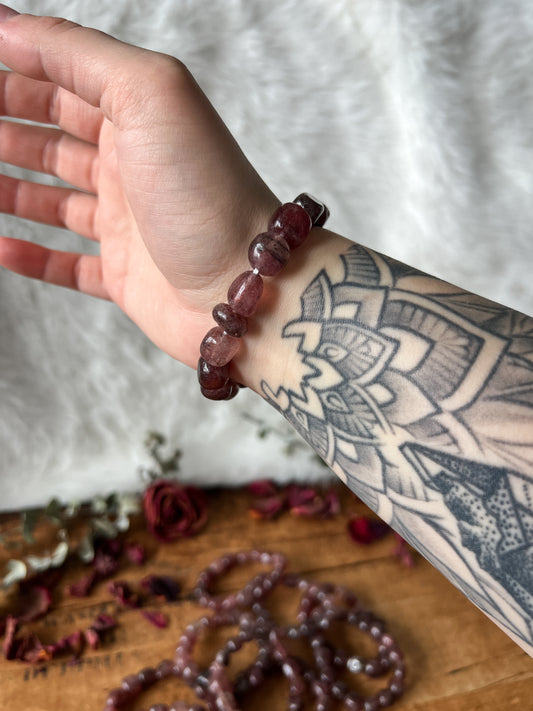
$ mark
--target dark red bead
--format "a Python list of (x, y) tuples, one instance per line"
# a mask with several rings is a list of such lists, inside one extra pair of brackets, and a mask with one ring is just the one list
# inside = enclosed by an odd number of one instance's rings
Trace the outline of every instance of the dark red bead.
[(294, 203), (300, 205), (307, 213), (311, 219), (313, 226), (323, 226), (329, 216), (329, 211), (325, 204), (315, 198), (308, 193), (302, 193), (295, 198)]
[(246, 317), (252, 315), (255, 311), (263, 290), (263, 281), (261, 276), (251, 271), (247, 271), (240, 274), (232, 283), (228, 291), (228, 302), (235, 312)]
[(260, 234), (251, 242), (248, 253), (248, 258), (252, 267), (258, 270), (261, 275), (268, 276), (273, 276), (279, 273), (288, 260), (290, 255), (290, 251), (287, 242), (282, 236), (272, 232), (266, 232)]
[(245, 335), (247, 331), (247, 319), (236, 312), (229, 304), (219, 303), (213, 309), (212, 315), (217, 324), (223, 328), (228, 334), (234, 337), (241, 337)]
[(208, 389), (201, 386), (201, 392), (207, 399), (216, 400), (229, 400), (236, 396), (239, 390), (239, 386), (229, 379), (224, 386), (214, 389)]
[(222, 366), (214, 366), (207, 362), (204, 358), (200, 357), (198, 362), (197, 373), (199, 383), (203, 388), (208, 390), (221, 388), (225, 385), (229, 378), (229, 364)]
[(270, 220), (268, 226), (268, 230), (279, 234), (285, 238), (291, 250), (302, 244), (308, 235), (312, 225), (311, 219), (302, 206), (295, 203), (285, 203), (278, 208)]
[(200, 346), (200, 351), (201, 355), (210, 365), (221, 366), (228, 364), (236, 354), (240, 346), (240, 341), (226, 333), (219, 325), (209, 330)]

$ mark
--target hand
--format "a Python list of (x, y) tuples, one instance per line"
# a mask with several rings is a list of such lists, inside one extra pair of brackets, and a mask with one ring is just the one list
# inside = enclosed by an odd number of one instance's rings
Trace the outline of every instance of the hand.
[(247, 267), (246, 256), (248, 241), (262, 230), (278, 202), (253, 169), (186, 68), (174, 58), (127, 45), (101, 33), (55, 18), (14, 15), (0, 24), (0, 60), (14, 71), (0, 73), (1, 113), (6, 116), (54, 125), (47, 127), (0, 121), (0, 161), (60, 177), (72, 187), (52, 187), (0, 176), (0, 212), (67, 228), (101, 244), (99, 256), (60, 252), (17, 239), (0, 237), (0, 265), (17, 273), (114, 301), (162, 350), (195, 367), (200, 340), (212, 324), (211, 307), (223, 299), (231, 280)]

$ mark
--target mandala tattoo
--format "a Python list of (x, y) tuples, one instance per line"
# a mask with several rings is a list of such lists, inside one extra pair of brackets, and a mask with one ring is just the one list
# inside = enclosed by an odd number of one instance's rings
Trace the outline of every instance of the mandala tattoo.
[(533, 319), (423, 274), (355, 244), (342, 257), (345, 277), (333, 284), (326, 270), (319, 273), (301, 296), (301, 315), (284, 326), (283, 339), (294, 339), (304, 374), (298, 384), (275, 386), (262, 382), (264, 396), (274, 405), (351, 488), (495, 620), (527, 644), (533, 645)]

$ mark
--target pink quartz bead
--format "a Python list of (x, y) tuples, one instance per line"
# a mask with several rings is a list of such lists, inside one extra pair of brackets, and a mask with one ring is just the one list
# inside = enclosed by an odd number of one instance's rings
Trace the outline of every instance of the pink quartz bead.
[(318, 200), (308, 193), (303, 193), (298, 195), (293, 202), (303, 207), (311, 219), (313, 226), (323, 226), (330, 214), (326, 205)]
[(311, 219), (303, 207), (294, 203), (285, 203), (279, 207), (273, 215), (268, 225), (268, 230), (279, 234), (285, 238), (291, 250), (302, 244), (308, 235), (312, 225)]
[(223, 366), (229, 363), (239, 350), (240, 344), (240, 340), (229, 335), (219, 325), (209, 330), (200, 346), (200, 352), (205, 361), (214, 366)]
[(222, 366), (214, 366), (208, 363), (204, 358), (200, 357), (197, 370), (198, 380), (201, 386), (205, 389), (216, 389), (224, 386), (229, 378), (229, 364)]
[(223, 303), (219, 303), (214, 308), (212, 313), (213, 317), (217, 324), (223, 328), (225, 332), (234, 337), (241, 337), (245, 335), (247, 331), (247, 319), (239, 314), (227, 304)]
[(251, 271), (247, 271), (240, 274), (232, 283), (228, 291), (228, 302), (235, 312), (240, 315), (246, 317), (252, 315), (255, 311), (263, 290), (263, 281), (261, 276)]
[(273, 276), (277, 274), (287, 262), (290, 256), (290, 252), (288, 244), (284, 237), (274, 232), (266, 232), (260, 234), (251, 242), (248, 253), (248, 258), (252, 267), (257, 269), (261, 275), (268, 276)]

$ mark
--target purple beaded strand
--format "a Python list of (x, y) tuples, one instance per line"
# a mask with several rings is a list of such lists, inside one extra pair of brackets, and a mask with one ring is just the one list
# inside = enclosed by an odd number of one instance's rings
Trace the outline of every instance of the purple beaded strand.
[(263, 276), (273, 276), (279, 273), (288, 261), (291, 251), (303, 243), (314, 226), (322, 226), (329, 216), (329, 211), (325, 205), (307, 193), (301, 193), (293, 202), (281, 205), (271, 217), (266, 232), (260, 234), (252, 240), (248, 252), (248, 257), (252, 270), (241, 273), (232, 283), (227, 294), (227, 303), (217, 304), (213, 310), (213, 317), (217, 325), (209, 330), (201, 344), (197, 373), (202, 395), (213, 400), (229, 400), (237, 394), (240, 386), (229, 377), (229, 364), (239, 350), (240, 340), (247, 332), (247, 318), (255, 312), (263, 290)]

